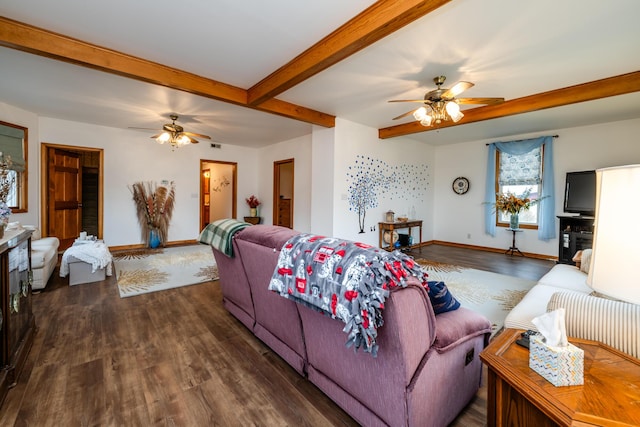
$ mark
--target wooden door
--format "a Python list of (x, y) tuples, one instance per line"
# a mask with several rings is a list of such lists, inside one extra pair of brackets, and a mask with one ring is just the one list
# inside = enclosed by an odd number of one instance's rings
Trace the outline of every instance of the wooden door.
[(211, 170), (207, 168), (202, 170), (201, 187), (201, 230), (205, 228), (210, 222), (210, 191), (211, 183), (210, 185)]
[(273, 224), (289, 228), (293, 228), (294, 185), (294, 159), (286, 159), (288, 160), (276, 161), (274, 163), (273, 207)]
[(48, 147), (48, 207), (47, 211), (48, 219), (48, 236), (57, 236), (60, 240), (60, 249), (63, 250), (69, 247), (79, 235), (82, 227), (82, 190), (80, 157), (79, 153)]

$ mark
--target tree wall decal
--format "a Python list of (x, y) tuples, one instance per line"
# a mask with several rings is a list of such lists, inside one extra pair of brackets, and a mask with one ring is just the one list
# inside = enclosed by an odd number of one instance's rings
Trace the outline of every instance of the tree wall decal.
[(366, 214), (367, 210), (379, 207), (379, 199), (384, 196), (391, 200), (404, 200), (411, 202), (423, 201), (429, 181), (428, 166), (424, 164), (416, 165), (397, 165), (393, 166), (384, 161), (363, 155), (357, 155), (354, 164), (348, 167), (347, 179), (349, 183), (348, 194), (349, 210), (358, 213), (359, 233), (364, 233)]

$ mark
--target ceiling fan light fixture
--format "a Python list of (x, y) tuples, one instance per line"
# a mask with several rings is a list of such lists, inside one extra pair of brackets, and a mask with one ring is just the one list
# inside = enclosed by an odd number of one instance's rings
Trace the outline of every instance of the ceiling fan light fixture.
[(459, 122), (464, 116), (460, 109), (459, 104), (479, 104), (494, 105), (504, 102), (504, 98), (472, 98), (456, 99), (456, 96), (475, 85), (470, 82), (462, 81), (458, 82), (449, 89), (441, 88), (447, 78), (444, 76), (439, 76), (432, 79), (438, 88), (429, 92), (424, 95), (424, 99), (412, 99), (392, 100), (388, 102), (417, 102), (425, 104), (414, 111), (405, 113), (393, 118), (395, 120), (403, 118), (412, 114), (416, 121), (426, 127), (434, 125), (438, 125), (443, 122), (451, 120), (455, 123)]
[(186, 135), (182, 134), (175, 139), (175, 143), (180, 146), (186, 145), (191, 143), (191, 139)]
[(458, 122), (464, 115), (460, 110), (459, 104), (454, 101), (449, 101), (446, 105), (446, 110), (451, 119), (455, 122)]
[(163, 144), (166, 142), (170, 141), (171, 137), (171, 136), (167, 131), (163, 132), (156, 138), (156, 140), (159, 144)]
[(433, 119), (433, 118), (431, 115), (427, 114), (420, 120), (421, 125), (427, 127), (431, 126)]
[(414, 111), (413, 115), (416, 120), (419, 121), (423, 120), (427, 115), (428, 117), (427, 110), (425, 107), (421, 107)]
[(451, 119), (456, 123), (461, 120), (464, 116), (465, 115), (461, 112), (459, 112), (455, 115), (451, 115)]

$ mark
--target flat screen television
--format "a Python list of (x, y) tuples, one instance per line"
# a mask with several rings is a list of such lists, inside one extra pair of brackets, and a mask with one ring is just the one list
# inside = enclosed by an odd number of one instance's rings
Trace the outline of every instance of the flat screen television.
[(583, 216), (595, 216), (596, 184), (596, 176), (595, 171), (568, 172), (566, 175), (564, 201), (564, 213), (576, 213)]

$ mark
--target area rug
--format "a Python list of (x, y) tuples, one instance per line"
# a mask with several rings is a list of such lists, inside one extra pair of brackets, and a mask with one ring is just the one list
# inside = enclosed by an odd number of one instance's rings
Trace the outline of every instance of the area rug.
[(218, 279), (218, 271), (213, 254), (210, 247), (205, 245), (191, 245), (178, 247), (155, 249), (145, 249), (113, 253), (114, 265), (120, 297), (127, 297), (210, 281)]
[(505, 318), (511, 310), (526, 294), (535, 285), (535, 281), (449, 264), (434, 262), (423, 259), (415, 259), (428, 272), (429, 280), (444, 281), (455, 298), (459, 300), (462, 306), (481, 313), (492, 322), (492, 333), (495, 334), (503, 328)]

